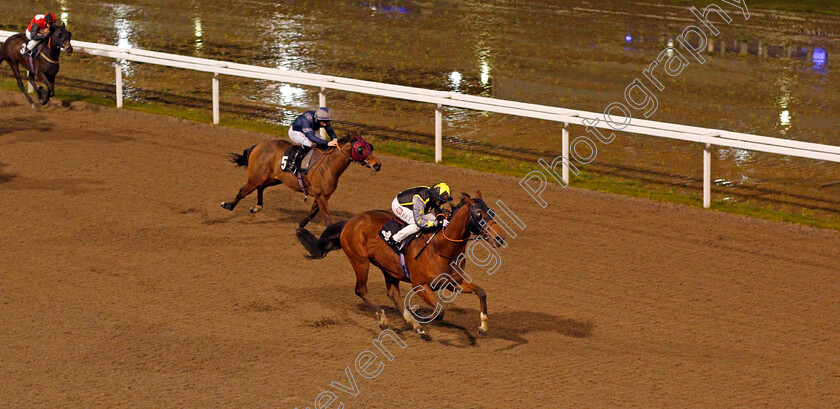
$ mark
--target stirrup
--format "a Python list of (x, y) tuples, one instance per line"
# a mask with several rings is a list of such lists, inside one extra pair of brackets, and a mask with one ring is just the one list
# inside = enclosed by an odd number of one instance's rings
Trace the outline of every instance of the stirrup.
[(395, 250), (400, 253), (404, 252), (405, 248), (405, 244), (406, 240), (403, 240), (399, 242), (393, 239), (393, 235), (392, 237), (388, 239), (388, 244)]

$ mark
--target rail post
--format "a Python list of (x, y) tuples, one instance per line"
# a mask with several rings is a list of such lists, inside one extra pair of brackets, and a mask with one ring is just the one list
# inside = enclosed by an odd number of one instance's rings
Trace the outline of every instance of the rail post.
[(710, 208), (711, 196), (711, 144), (707, 143), (704, 149), (704, 159), (703, 194), (703, 208)]
[(220, 105), (219, 88), (219, 84), (218, 73), (213, 73), (212, 83), (213, 113), (213, 124), (220, 124)]
[(439, 164), (442, 160), (442, 106), (437, 103), (435, 113), (435, 162)]
[(569, 125), (567, 122), (563, 122), (562, 135), (561, 141), (562, 145), (562, 149), (561, 152), (564, 159), (562, 161), (562, 178), (564, 182), (568, 185), (570, 184), (569, 171), (569, 154), (570, 156), (569, 147)]
[(121, 63), (117, 62), (114, 64), (115, 70), (116, 97), (116, 104), (117, 108), (123, 108), (123, 89), (122, 72), (122, 68)]
[[(326, 101), (325, 88), (321, 86), (319, 93), (319, 107), (326, 107)], [(319, 132), (322, 139), (327, 140), (327, 134), (325, 129), (321, 128)]]

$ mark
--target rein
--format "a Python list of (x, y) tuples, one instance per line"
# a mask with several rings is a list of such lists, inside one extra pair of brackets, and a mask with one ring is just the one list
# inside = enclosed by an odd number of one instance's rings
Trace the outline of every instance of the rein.
[[(455, 243), (463, 243), (478, 239), (480, 239), (482, 234), (485, 233), (485, 229), (482, 229), (481, 234), (471, 237), (464, 239), (453, 239), (448, 237), (445, 232), (446, 228), (444, 227), (439, 230), (447, 241)], [(432, 247), (437, 255), (446, 259), (453, 260), (458, 257), (451, 257), (443, 255), (439, 252), (433, 239), (434, 235), (431, 240)], [(469, 232), (469, 226), (467, 226), (467, 232)]]
[[(48, 62), (54, 64), (59, 64), (59, 62), (53, 60), (47, 56), (44, 52), (43, 48), (39, 51), (39, 56), (46, 60)], [(47, 48), (51, 50), (51, 45), (52, 35), (50, 35), (50, 37), (48, 41)]]
[(45, 55), (43, 50), (41, 50), (40, 54), (39, 52), (40, 57), (53, 64), (59, 64), (58, 62), (51, 59)]
[(315, 161), (315, 163), (310, 165), (309, 168), (310, 171), (315, 169), (316, 165), (318, 165), (323, 158), (334, 151), (335, 148), (332, 148), (325, 152), (317, 148), (312, 148), (315, 150), (319, 152), (321, 152), (321, 156)]

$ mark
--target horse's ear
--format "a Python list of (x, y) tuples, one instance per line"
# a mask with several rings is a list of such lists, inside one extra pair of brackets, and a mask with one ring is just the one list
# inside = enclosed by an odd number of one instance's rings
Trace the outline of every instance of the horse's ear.
[(462, 201), (465, 201), (467, 204), (472, 205), (475, 203), (472, 199), (469, 194), (465, 193), (462, 192)]
[(476, 193), (476, 198), (481, 199), (483, 199), (482, 195), (479, 189)]
[(362, 133), (361, 129), (359, 128), (357, 128), (356, 133), (357, 138), (361, 139)]

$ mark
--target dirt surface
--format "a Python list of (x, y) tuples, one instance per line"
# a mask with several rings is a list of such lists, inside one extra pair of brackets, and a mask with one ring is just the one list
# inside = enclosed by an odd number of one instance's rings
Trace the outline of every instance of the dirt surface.
[[(473, 265), (467, 268), (487, 291), (490, 310), (489, 336), (476, 339), (479, 317), (476, 297), (459, 295), (443, 322), (426, 326), (433, 339), (425, 342), (407, 329), (393, 307), (388, 309), (390, 323), (406, 343), (405, 350), (391, 345), (394, 358), (374, 380), (353, 373), (360, 392), (355, 397), (329, 386), (332, 381), (348, 384), (345, 371), (380, 332), (374, 318), (353, 292), (354, 276), (341, 251), (317, 261), (305, 260), (293, 230), (308, 208), (299, 195), (279, 185), (266, 191), (266, 209), (257, 215), (247, 213), (255, 198), (249, 196), (233, 214), (219, 208), (219, 202), (231, 199), (246, 177), (225, 160), (227, 152), (239, 152), (262, 138), (258, 134), (127, 111), (54, 101), (45, 109), (29, 109), (20, 95), (0, 92), (0, 377), (2, 407), (315, 407), (315, 398), (324, 390), (334, 391), (347, 408), (700, 407), (835, 407), (840, 399), (840, 320), (839, 233), (552, 185), (543, 196), (549, 204), (544, 210), (517, 185), (518, 179), (387, 157), (379, 174), (354, 166), (345, 173), (330, 206), (339, 219), (370, 208), (386, 208), (394, 194), (406, 186), (446, 179), (456, 192), (481, 190), (491, 203), (500, 198), (528, 225), (501, 253), (502, 267), (490, 277)], [(372, 271), (370, 287), (377, 301), (388, 306), (381, 274)], [(321, 231), (320, 216), (309, 227)]]

